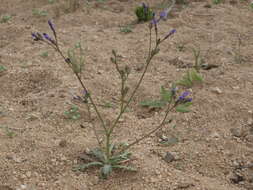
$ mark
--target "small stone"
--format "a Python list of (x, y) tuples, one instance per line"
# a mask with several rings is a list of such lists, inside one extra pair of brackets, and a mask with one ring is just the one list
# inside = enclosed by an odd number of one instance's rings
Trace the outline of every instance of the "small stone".
[(22, 159), (18, 157), (14, 156), (12, 158), (15, 162), (20, 163), (22, 162)]
[(233, 86), (235, 87), (231, 87), (236, 90), (240, 89), (240, 87), (238, 86)]
[(125, 121), (124, 118), (120, 118), (119, 121), (120, 122), (124, 122)]
[(253, 125), (253, 118), (249, 118), (247, 122), (248, 125)]
[(28, 187), (25, 185), (21, 185), (20, 188), (22, 189), (26, 189)]
[(171, 152), (171, 153), (174, 157), (175, 162), (176, 161), (181, 159), (180, 158), (177, 152)]
[(68, 159), (64, 156), (63, 156), (59, 159), (62, 161), (66, 161)]
[(214, 138), (219, 138), (221, 136), (216, 132), (215, 132), (211, 134), (211, 137)]
[(67, 145), (67, 141), (64, 139), (60, 141), (59, 144), (60, 147), (66, 147)]
[(229, 180), (234, 183), (237, 184), (243, 181), (244, 181), (244, 180), (243, 176), (236, 174), (235, 172), (231, 172), (228, 176)]
[(242, 132), (241, 129), (237, 128), (233, 128), (231, 129), (230, 130), (231, 134), (236, 137), (241, 137), (242, 136)]
[(27, 171), (29, 172), (26, 172), (26, 175), (29, 179), (32, 175), (31, 171)]
[(168, 163), (169, 163), (175, 160), (175, 159), (174, 155), (169, 152), (167, 152), (163, 159)]
[(185, 182), (186, 183), (182, 183), (178, 184), (177, 188), (180, 189), (186, 189), (195, 185), (193, 183), (189, 183)]
[(220, 94), (222, 93), (222, 90), (220, 88), (216, 87), (212, 88), (211, 91), (215, 93)]
[(97, 73), (98, 74), (102, 74), (104, 72), (102, 70), (98, 70)]

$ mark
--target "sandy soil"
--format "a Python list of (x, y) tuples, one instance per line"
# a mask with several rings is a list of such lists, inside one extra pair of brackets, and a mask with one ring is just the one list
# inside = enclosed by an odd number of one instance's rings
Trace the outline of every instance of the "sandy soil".
[[(54, 0), (52, 4), (45, 0), (1, 0), (0, 17), (10, 15), (11, 19), (0, 24), (0, 66), (7, 68), (0, 73), (0, 190), (22, 189), (33, 190), (65, 190), (106, 189), (115, 190), (128, 189), (139, 190), (146, 189), (177, 190), (181, 189), (194, 190), (253, 190), (253, 72), (252, 68), (253, 30), (253, 11), (249, 5), (249, 1), (234, 0), (215, 5), (210, 1), (190, 1), (186, 4), (177, 4), (172, 10), (167, 20), (158, 24), (161, 37), (174, 27), (178, 32), (168, 41), (162, 45), (160, 54), (155, 58), (136, 97), (121, 122), (115, 136), (116, 141), (130, 142), (151, 129), (163, 118), (164, 110), (150, 111), (139, 106), (139, 102), (150, 98), (154, 99), (159, 97), (159, 90), (161, 86), (169, 87), (172, 82), (180, 79), (190, 66), (194, 64), (194, 58), (191, 48), (195, 47), (201, 49), (201, 57), (206, 64), (213, 64), (219, 67), (208, 70), (200, 70), (205, 83), (191, 87), (193, 99), (192, 112), (184, 114), (172, 113), (170, 117), (175, 119), (173, 124), (168, 126), (132, 149), (134, 160), (131, 164), (138, 168), (138, 173), (116, 172), (106, 181), (99, 178), (97, 170), (90, 170), (85, 173), (72, 171), (73, 166), (77, 166), (81, 152), (96, 146), (96, 141), (87, 121), (85, 108), (78, 104), (82, 119), (75, 120), (67, 119), (63, 113), (72, 106), (72, 93), (81, 94), (81, 87), (69, 69), (55, 52), (43, 44), (35, 43), (31, 38), (31, 31), (50, 32), (46, 21), (51, 18), (56, 25), (62, 48), (65, 52), (81, 40), (86, 50), (86, 64), (83, 76), (85, 83), (95, 96), (95, 101), (100, 104), (109, 103), (117, 104), (120, 80), (110, 59), (112, 49), (116, 49), (122, 56), (122, 60), (132, 68), (129, 84), (134, 86), (141, 73), (140, 68), (146, 55), (148, 40), (147, 24), (134, 24), (131, 33), (120, 32), (120, 27), (135, 23), (134, 8), (143, 1), (136, 0), (77, 1), (76, 5), (67, 1)], [(99, 107), (105, 117), (109, 121), (114, 118), (119, 111), (115, 108)], [(161, 136), (178, 138), (178, 142), (170, 146), (162, 146), (159, 142)], [(148, 0), (149, 5), (158, 12), (162, 10), (162, 0)], [(162, 158), (168, 151), (175, 156), (175, 160), (168, 163)]]

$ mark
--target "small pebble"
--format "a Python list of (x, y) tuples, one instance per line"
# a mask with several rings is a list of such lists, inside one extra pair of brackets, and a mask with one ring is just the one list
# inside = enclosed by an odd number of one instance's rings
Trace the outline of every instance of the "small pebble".
[(60, 147), (66, 147), (67, 145), (67, 141), (64, 139), (60, 141), (59, 144)]
[(236, 137), (241, 137), (242, 135), (242, 130), (238, 128), (234, 128), (230, 129), (231, 134)]
[(168, 163), (169, 163), (175, 160), (175, 159), (174, 155), (169, 152), (167, 152), (163, 159)]
[(222, 90), (220, 88), (216, 87), (215, 87), (211, 89), (211, 91), (217, 94), (222, 94)]

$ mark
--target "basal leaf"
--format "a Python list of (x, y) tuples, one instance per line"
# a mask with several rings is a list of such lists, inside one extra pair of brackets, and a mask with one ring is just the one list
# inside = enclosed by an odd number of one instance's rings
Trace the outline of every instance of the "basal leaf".
[(194, 82), (195, 81), (201, 81), (199, 82), (203, 81), (203, 79), (199, 73), (194, 69), (192, 69), (191, 72), (191, 76)]
[(96, 157), (96, 158), (102, 162), (104, 162), (105, 158), (105, 154), (98, 148), (93, 149), (91, 150), (91, 154)]
[(132, 167), (124, 166), (120, 165), (116, 165), (111, 167), (118, 169), (123, 169), (124, 170), (136, 172), (138, 170)]
[(190, 108), (189, 108), (192, 103), (191, 102), (187, 102), (187, 103), (179, 105), (176, 107), (176, 111), (178, 112), (187, 113), (185, 112), (190, 112)]
[(103, 178), (107, 178), (107, 176), (109, 176), (112, 171), (112, 166), (108, 164), (104, 165), (101, 169), (101, 175)]
[(160, 108), (164, 106), (165, 104), (165, 102), (164, 101), (156, 100), (150, 100), (152, 101), (147, 100), (145, 101), (140, 102), (140, 105), (153, 108)]
[(171, 92), (167, 90), (162, 86), (161, 87), (160, 93), (161, 97), (161, 100), (165, 102), (169, 102), (170, 101), (172, 96)]
[(90, 167), (96, 166), (100, 166), (104, 165), (100, 162), (89, 162), (91, 163), (81, 165), (74, 168), (73, 169), (74, 171), (83, 170), (81, 171), (88, 169)]

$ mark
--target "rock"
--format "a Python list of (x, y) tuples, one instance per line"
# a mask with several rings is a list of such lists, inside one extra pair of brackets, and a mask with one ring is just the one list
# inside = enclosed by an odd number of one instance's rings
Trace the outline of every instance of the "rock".
[(167, 152), (163, 159), (168, 163), (169, 163), (175, 160), (175, 159), (174, 155), (169, 152)]
[(29, 179), (32, 175), (32, 172), (31, 171), (27, 171), (29, 172), (26, 172), (26, 175)]
[(14, 156), (11, 158), (17, 163), (21, 163), (22, 161), (22, 159), (18, 157)]
[(171, 153), (174, 157), (175, 162), (176, 161), (181, 159), (180, 158), (177, 152), (171, 152)]
[(222, 90), (220, 88), (216, 87), (212, 88), (211, 87), (211, 91), (217, 94), (222, 94)]
[(67, 145), (67, 141), (64, 139), (60, 141), (59, 144), (60, 147), (66, 147)]
[(247, 124), (251, 126), (252, 124), (253, 126), (253, 118), (249, 118), (247, 121)]
[(219, 138), (221, 136), (216, 132), (215, 132), (211, 134), (211, 137), (214, 138)]
[(186, 183), (182, 183), (178, 184), (177, 189), (186, 189), (194, 186), (194, 184), (193, 183), (189, 183), (185, 182)]
[(162, 134), (160, 143), (164, 145), (170, 146), (171, 145), (177, 144), (179, 141), (179, 139), (178, 138), (173, 136), (167, 137), (163, 135)]
[(239, 128), (231, 128), (230, 131), (232, 135), (239, 138), (240, 137), (245, 136), (243, 131)]
[(21, 185), (20, 188), (22, 189), (26, 189), (27, 187), (27, 185)]
[(243, 176), (240, 175), (234, 172), (231, 172), (228, 176), (229, 180), (233, 183), (237, 184), (243, 181), (244, 181), (244, 180)]

